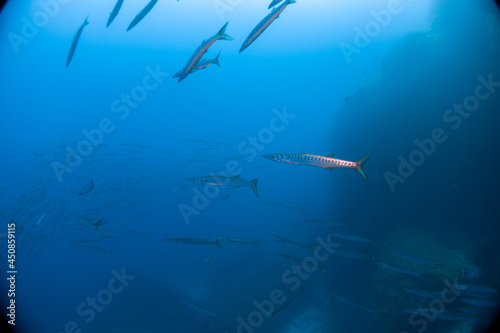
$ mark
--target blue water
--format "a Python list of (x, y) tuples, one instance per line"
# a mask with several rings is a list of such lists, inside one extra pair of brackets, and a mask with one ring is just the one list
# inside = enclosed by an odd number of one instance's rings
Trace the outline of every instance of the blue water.
[[(492, 0), (353, 1), (297, 0), (246, 50), (238, 52), (249, 31), (268, 13), (269, 0), (159, 1), (137, 26), (126, 33), (127, 26), (149, 1), (125, 1), (113, 24), (105, 26), (116, 0), (96, 1), (8, 1), (0, 15), (1, 167), (1, 277), (15, 275), (15, 291), (5, 278), (0, 279), (2, 312), (16, 332), (110, 332), (114, 333), (179, 332), (484, 332), (496, 315), (497, 307), (471, 306), (465, 301), (470, 298), (499, 303), (498, 293), (468, 294), (455, 287), (469, 285), (500, 290), (498, 164), (500, 85), (500, 13)], [(372, 152), (364, 168), (368, 182), (353, 169), (335, 170), (273, 162), (262, 155), (275, 153), (306, 153), (357, 161)], [(231, 41), (215, 41), (203, 58), (212, 59), (220, 52), (220, 68), (214, 65), (191, 74), (179, 84), (173, 77), (203, 40), (213, 36), (226, 22)], [(250, 188), (202, 186), (185, 179), (216, 174), (235, 176), (248, 180), (258, 179), (258, 198)], [(217, 239), (232, 238), (260, 241), (259, 245), (220, 242), (220, 246), (167, 242), (171, 238)], [(89, 23), (83, 30), (69, 67), (65, 67), (72, 40), (87, 16)], [(15, 243), (15, 262), (8, 262), (8, 224)], [(436, 264), (439, 268), (392, 255), (393, 250)], [(411, 294), (403, 288), (435, 292), (434, 299)], [(359, 236), (375, 244), (338, 238), (334, 233)], [(311, 248), (277, 242), (275, 236), (285, 237)], [(377, 262), (409, 270), (416, 275), (377, 266)], [(15, 318), (6, 316), (11, 299), (15, 299)], [(463, 307), (485, 312), (472, 315), (464, 312)], [(277, 254), (295, 256), (298, 263)], [(359, 258), (345, 257), (345, 253), (355, 253)]]

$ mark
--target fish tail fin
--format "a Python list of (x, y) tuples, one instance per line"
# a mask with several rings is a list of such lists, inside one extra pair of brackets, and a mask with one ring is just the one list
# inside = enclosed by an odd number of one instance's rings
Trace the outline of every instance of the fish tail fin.
[(261, 240), (257, 240), (257, 241), (252, 242), (252, 244), (256, 245), (257, 246), (261, 246)]
[(233, 38), (225, 33), (225, 31), (229, 22), (226, 22), (222, 28), (218, 31), (217, 36), (220, 38), (218, 39), (229, 40), (233, 40)]
[(220, 65), (219, 58), (221, 51), (219, 51), (219, 52), (216, 57), (215, 56), (214, 62), (218, 67), (222, 67)]
[(296, 3), (296, 0), (288, 0), (288, 4)]
[(326, 270), (327, 266), (318, 266), (318, 268), (322, 271), (320, 272), (326, 273)]
[(366, 163), (368, 159), (371, 155), (371, 153), (369, 153), (369, 154), (360, 160), (355, 163), (356, 165), (356, 169), (367, 182), (368, 180), (364, 171), (363, 167)]
[(299, 211), (303, 213), (303, 205), (302, 204), (298, 204), (297, 207)]
[(258, 198), (259, 196), (257, 188), (258, 179), (254, 179), (253, 178), (251, 187), (252, 189), (255, 193)]
[(89, 24), (88, 17), (89, 19), (89, 15), (88, 14), (84, 22), (84, 25), (88, 25)]
[(219, 247), (223, 248), (222, 244), (220, 243), (225, 239), (221, 238), (218, 238), (215, 242), (215, 244)]
[(370, 244), (373, 246), (375, 246), (375, 244), (374, 240), (370, 240)]

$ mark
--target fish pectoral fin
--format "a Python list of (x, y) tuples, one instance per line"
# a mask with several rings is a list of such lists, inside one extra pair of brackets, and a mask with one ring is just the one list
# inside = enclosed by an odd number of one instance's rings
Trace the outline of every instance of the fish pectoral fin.
[(236, 178), (240, 179), (240, 175), (236, 175), (236, 176), (233, 177)]

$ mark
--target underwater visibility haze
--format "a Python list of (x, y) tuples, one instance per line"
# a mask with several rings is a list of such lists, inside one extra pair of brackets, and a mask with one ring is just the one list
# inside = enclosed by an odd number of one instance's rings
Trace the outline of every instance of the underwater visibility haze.
[(494, 1), (488, 0), (208, 0), (101, 0), (8, 1), (0, 13), (0, 142), (0, 218), (0, 299), (4, 321), (14, 332), (203, 333), (486, 332), (498, 314), (500, 283), (499, 207), (500, 73), (500, 11)]

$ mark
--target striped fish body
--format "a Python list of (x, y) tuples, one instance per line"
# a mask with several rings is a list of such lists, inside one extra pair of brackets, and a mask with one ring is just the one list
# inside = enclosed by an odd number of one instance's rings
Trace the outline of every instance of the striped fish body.
[(203, 59), (199, 61), (197, 65), (191, 72), (191, 73), (205, 68), (213, 64), (216, 64), (219, 68), (220, 66), (219, 60), (220, 52), (219, 53), (214, 59)]
[(246, 239), (230, 238), (223, 238), (222, 241), (233, 243), (250, 244), (251, 244), (255, 245), (260, 246), (260, 240), (253, 241), (251, 240)]
[(176, 243), (189, 244), (208, 245), (212, 245), (210, 244), (216, 245), (220, 247), (222, 247), (223, 246), (219, 243), (223, 240), (220, 238), (212, 239), (208, 239), (188, 238), (170, 238), (166, 239), (163, 239), (163, 241), (171, 242)]
[(219, 31), (218, 33), (211, 37), (206, 40), (204, 40), (191, 56), (188, 61), (178, 74), (179, 74), (178, 78), (178, 82), (180, 82), (188, 76), (196, 67), (209, 47), (218, 40), (230, 40), (234, 39), (225, 33), (226, 28), (228, 24), (227, 22)]
[(403, 287), (403, 289), (407, 292), (420, 297), (430, 299), (439, 299), (440, 295), (440, 292), (431, 292), (423, 290), (411, 289), (412, 288)]
[(481, 299), (463, 298), (462, 301), (470, 305), (472, 305), (478, 307), (494, 307), (494, 308), (498, 307), (498, 303), (495, 302), (490, 300)]
[(231, 177), (219, 175), (215, 175), (213, 176), (206, 176), (190, 178), (187, 178), (187, 180), (194, 183), (215, 186), (232, 186), (238, 188), (244, 186), (251, 187), (254, 192), (258, 197), (257, 185), (258, 179), (254, 179), (251, 181), (239, 178), (239, 176)]
[(458, 289), (464, 291), (466, 290), (470, 292), (485, 293), (496, 295), (498, 294), (496, 290), (488, 286), (479, 285), (475, 284), (460, 284), (456, 285), (457, 290)]
[(416, 257), (402, 252), (396, 251), (392, 251), (391, 254), (398, 257), (411, 261), (422, 264), (430, 266), (435, 268), (439, 268), (441, 266), (438, 264), (425, 259)]
[(333, 232), (333, 236), (337, 238), (347, 240), (363, 243), (369, 243), (374, 246), (375, 245), (373, 241), (369, 239), (358, 236), (348, 234), (334, 233)]
[(348, 168), (356, 170), (359, 173), (367, 180), (363, 167), (371, 154), (356, 162), (337, 159), (332, 155), (325, 156), (299, 153), (278, 153), (274, 154), (263, 155), (265, 158), (282, 163), (302, 165), (314, 166), (332, 170), (336, 168)]
[(281, 243), (286, 243), (294, 245), (298, 247), (304, 248), (310, 250), (310, 251), (314, 250), (314, 245), (307, 246), (307, 245), (297, 242), (293, 240), (288, 239), (284, 237), (278, 236), (275, 235), (275, 241)]
[(337, 249), (331, 249), (331, 253), (335, 255), (353, 259), (359, 259), (363, 260), (371, 258), (367, 255), (355, 253), (343, 250)]
[(375, 264), (380, 267), (386, 269), (396, 272), (397, 272), (409, 275), (422, 279), (424, 279), (424, 277), (420, 274), (419, 273), (412, 270), (407, 269), (397, 266), (390, 265), (385, 263), (374, 261)]
[(247, 37), (241, 47), (239, 52), (241, 52), (252, 44), (271, 24), (274, 20), (278, 18), (281, 13), (288, 5), (297, 2), (294, 0), (286, 0), (283, 4), (276, 8), (257, 24)]

